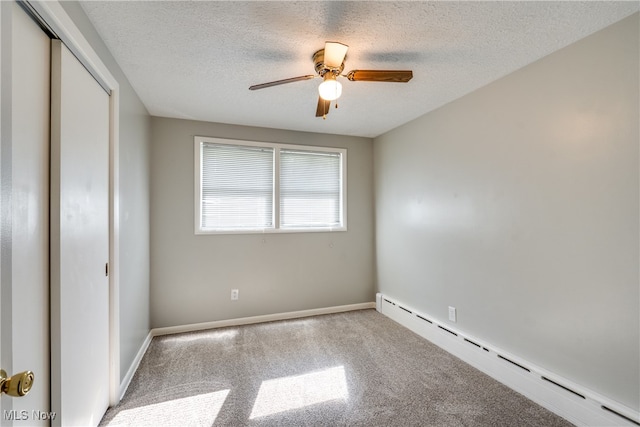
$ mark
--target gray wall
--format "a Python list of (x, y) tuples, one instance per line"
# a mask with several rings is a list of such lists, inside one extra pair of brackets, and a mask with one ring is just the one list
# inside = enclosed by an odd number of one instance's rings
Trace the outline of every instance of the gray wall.
[(119, 156), (120, 178), (120, 209), (119, 213), (120, 229), (120, 263), (119, 267), (120, 299), (120, 350), (121, 380), (126, 374), (149, 331), (149, 277), (150, 273), (149, 248), (149, 170), (150, 116), (125, 76), (77, 2), (61, 2), (62, 6), (98, 54), (120, 85), (120, 151)]
[(639, 106), (639, 18), (637, 14), (374, 140), (377, 260), (377, 277), (379, 290), (445, 322), (449, 305), (459, 310), (455, 327), (638, 411), (640, 399), (639, 280)]
[[(162, 327), (374, 301), (374, 247), (372, 145), (371, 139), (238, 126), (154, 117), (152, 121), (151, 187), (151, 327)], [(248, 140), (347, 148), (347, 188), (348, 232), (335, 232), (223, 235), (194, 235), (194, 139), (195, 135)], [(231, 288), (239, 288), (239, 301), (230, 301)]]

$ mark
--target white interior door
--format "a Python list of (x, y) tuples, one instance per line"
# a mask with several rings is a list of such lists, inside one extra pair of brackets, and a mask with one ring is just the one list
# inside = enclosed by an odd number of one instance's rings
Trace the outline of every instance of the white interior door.
[(30, 425), (48, 425), (47, 417), (42, 417), (38, 414), (49, 412), (49, 174), (50, 80), (50, 39), (17, 4), (13, 3), (12, 77), (13, 81), (12, 108), (12, 238), (13, 242), (12, 265), (13, 293), (12, 297), (13, 353), (12, 373), (28, 370), (33, 371), (37, 378), (31, 391), (24, 397), (15, 399), (14, 410), (18, 410), (23, 421)]
[(61, 42), (52, 39), (51, 84), (51, 299), (51, 360), (52, 410), (58, 413), (54, 425), (85, 426), (97, 425), (106, 411), (109, 401), (109, 284), (105, 269), (109, 256), (108, 214), (109, 204), (108, 172), (109, 152), (109, 96)]
[(15, 2), (2, 4), (2, 22), (11, 29), (2, 31), (3, 50), (9, 48), (3, 51), (2, 82), (9, 90), (3, 92), (2, 117), (3, 134), (2, 152), (2, 198), (4, 205), (2, 211), (2, 291), (3, 297), (1, 319), (5, 327), (2, 331), (2, 368), (6, 369), (9, 375), (28, 370), (35, 372), (35, 380), (29, 394), (20, 398), (2, 396), (2, 425), (48, 425), (49, 411), (49, 239), (49, 157), (50, 91), (50, 39)]

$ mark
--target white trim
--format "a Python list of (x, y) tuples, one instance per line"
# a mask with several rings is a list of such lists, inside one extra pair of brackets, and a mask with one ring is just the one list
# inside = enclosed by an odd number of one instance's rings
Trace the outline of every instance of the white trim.
[(119, 386), (118, 400), (121, 400), (126, 392), (130, 383), (142, 360), (151, 343), (153, 336), (151, 330), (147, 335), (145, 339), (131, 364), (127, 372)]
[(197, 331), (224, 327), (237, 326), (274, 321), (308, 317), (313, 316), (374, 308), (376, 307), (374, 302), (368, 302), (355, 304), (305, 310), (248, 317), (184, 325), (178, 326), (155, 328), (151, 330), (152, 337), (172, 334)]
[(202, 175), (202, 144), (196, 139), (194, 139), (194, 233), (197, 235), (201, 227), (201, 212), (202, 208), (199, 203), (202, 199), (202, 187), (200, 178)]
[(119, 172), (119, 101), (120, 97), (119, 84), (79, 29), (65, 11), (58, 1), (38, 0), (27, 1), (31, 7), (52, 30), (110, 95), (110, 164), (109, 168), (110, 178), (110, 218), (109, 222), (110, 244), (110, 290), (109, 294), (110, 304), (110, 381), (109, 388), (110, 406), (119, 403), (118, 389), (120, 370), (119, 337), (119, 279), (118, 275), (119, 259), (119, 214), (118, 210), (119, 190), (118, 176)]
[[(535, 365), (519, 357), (510, 354), (492, 345), (483, 342), (429, 315), (418, 312), (409, 306), (379, 292), (376, 296), (378, 311), (497, 380), (551, 411), (577, 425), (582, 426), (632, 426), (640, 423), (640, 413)], [(602, 408), (604, 406), (634, 421), (635, 424)]]
[(117, 393), (120, 379), (120, 347), (119, 276), (120, 231), (119, 180), (119, 101), (120, 90), (111, 90), (110, 103), (110, 156), (109, 185), (111, 190), (109, 196), (110, 213), (109, 218), (110, 237), (109, 254), (109, 304), (110, 356), (110, 406), (116, 405), (121, 400), (121, 395)]
[(118, 83), (98, 55), (93, 49), (80, 30), (66, 13), (61, 5), (58, 1), (46, 0), (25, 0), (46, 24), (67, 47), (108, 93), (113, 89), (118, 87)]
[(273, 207), (272, 218), (273, 226), (274, 226), (273, 230), (281, 231), (280, 216), (280, 183), (281, 153), (280, 149), (274, 149), (274, 165), (273, 188), (273, 198), (274, 202)]

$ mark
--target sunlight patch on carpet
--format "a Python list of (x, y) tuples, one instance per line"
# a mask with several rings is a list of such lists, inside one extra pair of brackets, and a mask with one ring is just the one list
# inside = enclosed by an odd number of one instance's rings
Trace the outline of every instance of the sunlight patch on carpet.
[(344, 400), (348, 399), (348, 393), (345, 373), (343, 365), (316, 372), (300, 375), (266, 380), (262, 382), (255, 402), (250, 417), (252, 419), (333, 400)]
[(222, 329), (220, 330), (213, 330), (200, 333), (174, 334), (176, 335), (163, 336), (162, 339), (166, 342), (184, 343), (196, 341), (207, 341), (211, 340), (220, 341), (228, 341), (234, 339), (238, 334), (238, 329)]
[(230, 390), (227, 389), (211, 393), (197, 395), (144, 406), (121, 411), (107, 425), (111, 427), (120, 426), (164, 426), (213, 425), (224, 402)]

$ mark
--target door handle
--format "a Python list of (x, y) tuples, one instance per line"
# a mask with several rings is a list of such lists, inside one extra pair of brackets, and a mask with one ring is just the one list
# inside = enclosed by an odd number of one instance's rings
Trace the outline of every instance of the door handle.
[(5, 393), (10, 396), (19, 397), (26, 395), (31, 389), (34, 379), (34, 375), (32, 371), (25, 371), (14, 375), (8, 378), (6, 372), (0, 369), (0, 393)]

